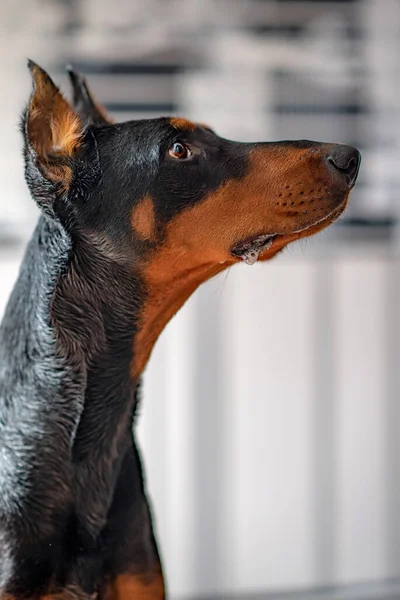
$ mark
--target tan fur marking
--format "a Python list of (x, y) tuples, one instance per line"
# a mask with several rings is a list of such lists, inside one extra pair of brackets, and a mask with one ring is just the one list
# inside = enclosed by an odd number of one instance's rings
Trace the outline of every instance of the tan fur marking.
[(175, 118), (171, 118), (170, 120), (170, 124), (175, 128), (179, 130), (188, 131), (193, 131), (197, 128), (196, 124), (184, 118), (181, 118), (177, 117)]
[(148, 240), (154, 240), (156, 232), (155, 223), (154, 204), (151, 197), (148, 196), (139, 202), (132, 212), (131, 221), (132, 228), (141, 239)]
[(51, 141), (54, 152), (59, 152), (71, 157), (80, 145), (82, 136), (82, 127), (79, 117), (70, 111), (57, 115), (51, 120)]
[[(131, 374), (135, 379), (139, 376), (147, 362), (154, 344), (165, 325), (200, 284), (239, 260), (230, 255), (231, 248), (240, 241), (262, 234), (280, 234), (259, 259), (264, 260), (271, 258), (288, 243), (296, 239), (310, 235), (329, 225), (337, 216), (337, 199), (331, 191), (332, 186), (330, 176), (319, 154), (307, 150), (282, 147), (272, 150), (258, 148), (251, 153), (249, 170), (242, 178), (230, 180), (198, 204), (179, 213), (167, 226), (166, 240), (142, 270), (148, 291), (148, 299), (141, 317), (141, 324), (135, 338)], [(314, 188), (318, 189), (325, 181), (327, 185), (319, 196), (307, 192)], [(343, 211), (348, 196), (343, 195), (343, 201), (338, 210)], [(331, 214), (330, 218), (320, 224), (321, 219)], [(282, 197), (286, 193), (290, 201)], [(294, 209), (290, 202), (295, 202)]]
[(110, 583), (105, 592), (104, 596), (104, 600), (165, 600), (165, 591), (163, 579), (161, 574), (149, 576), (145, 576), (123, 574), (117, 576), (115, 580)]

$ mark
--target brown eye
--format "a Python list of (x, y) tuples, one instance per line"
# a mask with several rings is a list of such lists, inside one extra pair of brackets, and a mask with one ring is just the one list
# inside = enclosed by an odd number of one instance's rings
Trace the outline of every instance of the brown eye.
[(190, 151), (185, 145), (180, 142), (174, 142), (172, 146), (169, 149), (169, 154), (172, 158), (181, 159), (186, 159), (191, 156), (191, 152)]

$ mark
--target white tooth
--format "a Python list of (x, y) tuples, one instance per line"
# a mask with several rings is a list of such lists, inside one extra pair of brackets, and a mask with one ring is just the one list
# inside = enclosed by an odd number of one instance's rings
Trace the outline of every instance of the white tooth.
[(242, 255), (242, 258), (245, 263), (250, 266), (254, 264), (257, 260), (260, 252), (257, 250), (249, 250), (249, 251)]

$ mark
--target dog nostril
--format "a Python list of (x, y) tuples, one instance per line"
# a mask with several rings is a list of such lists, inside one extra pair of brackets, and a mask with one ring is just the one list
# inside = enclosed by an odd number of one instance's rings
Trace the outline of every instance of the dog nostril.
[(357, 149), (350, 146), (342, 145), (336, 145), (331, 153), (327, 157), (327, 162), (338, 172), (344, 175), (349, 186), (352, 187), (356, 180), (358, 173), (361, 160), (361, 156)]
[(354, 171), (356, 169), (357, 165), (357, 160), (355, 158), (351, 158), (349, 162), (347, 167), (347, 171)]
[(335, 158), (329, 157), (328, 160), (334, 167), (341, 171), (346, 172), (350, 172), (354, 170), (357, 164), (357, 162), (355, 158), (351, 158), (349, 162), (345, 165), (344, 164), (340, 162), (335, 160)]

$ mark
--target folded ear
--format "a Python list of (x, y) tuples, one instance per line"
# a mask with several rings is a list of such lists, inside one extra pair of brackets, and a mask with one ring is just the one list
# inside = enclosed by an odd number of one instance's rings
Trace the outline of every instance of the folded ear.
[(23, 117), (22, 126), (24, 138), (25, 167), (26, 179), (33, 195), (38, 204), (50, 214), (54, 214), (54, 202), (59, 198), (66, 195), (72, 179), (72, 171), (73, 159), (81, 145), (84, 131), (83, 122), (63, 97), (47, 73), (32, 61), (28, 61), (28, 66), (32, 74), (33, 82), (33, 91)]
[(109, 124), (113, 123), (113, 121), (107, 114), (104, 108), (96, 102), (88, 87), (86, 79), (69, 65), (66, 67), (69, 75), (73, 90), (73, 104), (74, 108), (79, 115), (86, 123), (98, 125)]

